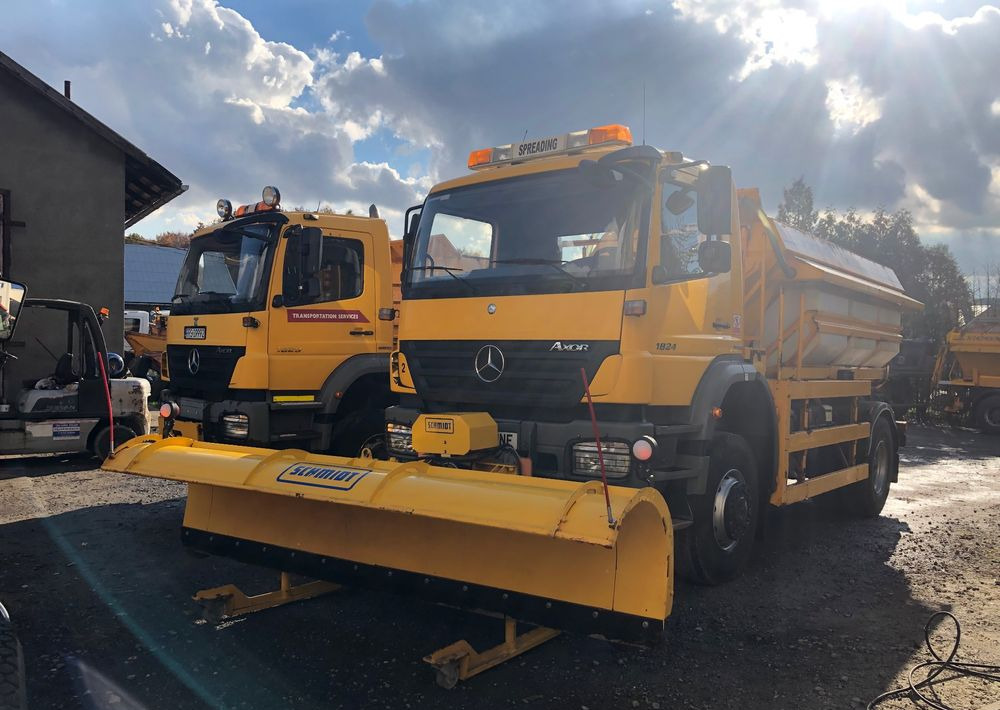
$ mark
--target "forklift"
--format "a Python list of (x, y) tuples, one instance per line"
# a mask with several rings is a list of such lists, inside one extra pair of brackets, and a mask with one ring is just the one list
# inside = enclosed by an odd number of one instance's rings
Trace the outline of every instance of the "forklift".
[[(23, 284), (0, 279), (0, 455), (43, 454), (89, 452), (103, 461), (114, 446), (149, 432), (149, 412), (147, 404), (151, 386), (145, 378), (129, 377), (122, 356), (108, 352), (101, 325), (107, 317), (107, 310), (102, 308), (100, 318), (89, 305), (74, 301), (55, 299), (29, 299)], [(51, 365), (21, 382), (13, 402), (7, 402), (3, 365), (17, 357), (9, 351), (15, 330), (22, 319), (27, 324), (20, 329), (22, 337), (27, 333), (51, 357)]]

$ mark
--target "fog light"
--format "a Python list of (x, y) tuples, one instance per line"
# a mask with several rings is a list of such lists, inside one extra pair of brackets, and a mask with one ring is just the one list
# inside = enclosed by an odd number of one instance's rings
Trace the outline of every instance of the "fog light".
[(386, 424), (388, 448), (392, 451), (405, 454), (415, 454), (412, 443), (412, 430), (410, 426), (390, 422)]
[[(628, 475), (631, 463), (629, 445), (623, 442), (613, 441), (602, 441), (601, 446), (604, 462), (606, 477), (611, 478), (622, 478)], [(573, 464), (573, 474), (578, 476), (599, 477), (601, 473), (597, 444), (593, 441), (575, 443), (572, 448)]]
[(638, 461), (645, 462), (653, 458), (656, 450), (656, 441), (650, 436), (644, 436), (634, 442), (632, 446), (632, 454)]
[(222, 417), (223, 433), (226, 438), (247, 438), (249, 433), (249, 421), (247, 415), (243, 414), (227, 414)]

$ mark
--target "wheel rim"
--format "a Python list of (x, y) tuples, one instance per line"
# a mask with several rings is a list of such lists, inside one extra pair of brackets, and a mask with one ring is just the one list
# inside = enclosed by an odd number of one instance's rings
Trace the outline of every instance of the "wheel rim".
[(746, 533), (750, 524), (751, 504), (743, 474), (737, 469), (730, 469), (722, 478), (717, 487), (713, 502), (713, 531), (716, 542), (723, 551), (728, 552), (737, 546)]
[(883, 495), (888, 485), (889, 473), (889, 449), (884, 439), (880, 440), (876, 446), (872, 464), (873, 470), (872, 469), (873, 488), (876, 495), (879, 496)]

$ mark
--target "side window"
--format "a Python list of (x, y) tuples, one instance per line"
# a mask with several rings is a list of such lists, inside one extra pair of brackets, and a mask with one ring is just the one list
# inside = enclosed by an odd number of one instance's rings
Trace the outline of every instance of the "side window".
[(288, 294), (299, 294), (294, 300), (294, 305), (303, 305), (356, 298), (362, 294), (364, 287), (363, 281), (364, 247), (361, 241), (342, 237), (324, 236), (322, 240), (320, 266), (314, 277), (307, 280), (311, 283), (299, 284), (299, 258), (298, 241), (290, 242), (286, 251), (283, 275), (283, 293)]
[(323, 240), (320, 270), (317, 275), (319, 282), (319, 293), (318, 302), (352, 299), (360, 296), (363, 290), (363, 261), (364, 253), (363, 244), (358, 240), (325, 236)]
[(698, 261), (698, 248), (704, 237), (698, 230), (697, 217), (697, 199), (695, 191), (666, 184), (664, 188), (664, 203), (661, 215), (660, 263), (665, 269), (670, 278), (682, 278), (702, 274)]

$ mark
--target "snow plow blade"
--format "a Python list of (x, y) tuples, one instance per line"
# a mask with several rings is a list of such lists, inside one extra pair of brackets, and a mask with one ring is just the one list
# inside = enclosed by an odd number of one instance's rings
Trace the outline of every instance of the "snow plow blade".
[(672, 528), (666, 503), (656, 490), (609, 487), (615, 525), (609, 527), (601, 482), (573, 482), (434, 466), (419, 461), (405, 463), (208, 443), (185, 438), (136, 437), (102, 464), (105, 470), (189, 483), (183, 531), (185, 545), (255, 564), (336, 582), (401, 591), (432, 601), (499, 612), (524, 621), (627, 641), (651, 644), (659, 639), (672, 604)]

